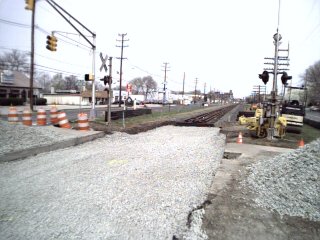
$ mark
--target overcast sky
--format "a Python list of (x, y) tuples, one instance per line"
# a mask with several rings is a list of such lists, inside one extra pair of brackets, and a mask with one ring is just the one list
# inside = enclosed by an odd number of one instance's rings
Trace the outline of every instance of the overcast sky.
[[(226, 92), (232, 89), (236, 98), (250, 95), (254, 86), (264, 85), (257, 75), (266, 67), (264, 57), (274, 57), (273, 36), (277, 30), (279, 0), (226, 0), (222, 1), (212, 0), (116, 0), (112, 1), (90, 0), (56, 0), (56, 2), (92, 31), (96, 33), (96, 79), (101, 78), (105, 73), (99, 70), (101, 63), (99, 53), (113, 57), (113, 75), (115, 80), (119, 79), (119, 66), (120, 48), (115, 46), (120, 44), (118, 33), (127, 33), (125, 45), (129, 45), (124, 50), (123, 75), (124, 84), (134, 78), (151, 75), (161, 87), (164, 79), (164, 62), (168, 62), (169, 70), (167, 74), (168, 89), (173, 90), (182, 90), (183, 75), (185, 71), (185, 91), (195, 90), (195, 79), (198, 78), (197, 88), (203, 92), (206, 82), (206, 93), (211, 89)], [(35, 56), (36, 68), (40, 71), (49, 71), (51, 75), (56, 71), (62, 71), (66, 75), (73, 74), (83, 79), (85, 73), (90, 73), (92, 68), (92, 52), (87, 44), (76, 32), (45, 0), (39, 0), (36, 9)], [(280, 48), (286, 48), (290, 42), (290, 64), (288, 74), (293, 76), (293, 86), (300, 82), (300, 75), (310, 66), (320, 59), (320, 0), (281, 0), (279, 33), (283, 36)], [(31, 24), (31, 11), (24, 10), (25, 0), (0, 0), (0, 54), (13, 48), (30, 52)], [(46, 36), (53, 31), (65, 32), (69, 34), (57, 33), (58, 41), (57, 53), (46, 50)], [(272, 87), (272, 80), (267, 85), (268, 92)], [(85, 35), (91, 35), (83, 29), (79, 27)]]

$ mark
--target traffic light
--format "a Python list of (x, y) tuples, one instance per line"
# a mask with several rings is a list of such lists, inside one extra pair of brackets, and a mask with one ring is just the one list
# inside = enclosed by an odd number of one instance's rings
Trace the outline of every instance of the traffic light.
[(289, 75), (285, 72), (284, 71), (281, 77), (282, 84), (286, 85), (288, 80), (292, 79), (292, 76), (287, 76)]
[(85, 81), (90, 81), (94, 80), (94, 75), (92, 74), (85, 74)]
[(111, 85), (111, 81), (110, 78), (111, 80), (110, 76), (105, 76), (101, 79), (100, 80), (104, 82), (105, 85), (109, 84), (109, 81)]
[(263, 71), (263, 73), (261, 74), (259, 74), (259, 78), (263, 80), (262, 81), (264, 82), (265, 85), (268, 81), (269, 79), (269, 73), (267, 71)]
[(55, 36), (51, 35), (52, 36), (48, 35), (47, 38), (47, 43), (46, 41), (47, 45), (46, 48), (51, 51), (56, 51), (57, 49), (56, 50), (57, 46), (57, 38)]
[(31, 10), (32, 12), (34, 5), (34, 0), (25, 0), (26, 5), (25, 8), (27, 10)]

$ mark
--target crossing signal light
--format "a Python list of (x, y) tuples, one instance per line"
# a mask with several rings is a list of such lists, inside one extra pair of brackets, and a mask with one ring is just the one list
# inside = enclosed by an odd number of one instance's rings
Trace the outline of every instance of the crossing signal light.
[(25, 8), (27, 10), (31, 10), (32, 11), (34, 7), (34, 0), (25, 0), (26, 5)]
[(110, 76), (105, 76), (101, 79), (100, 80), (104, 82), (105, 86), (106, 85), (110, 83), (111, 85), (111, 80)]
[(85, 74), (85, 81), (93, 81), (94, 79), (94, 75), (92, 74)]
[(263, 80), (262, 81), (264, 82), (265, 85), (269, 80), (269, 73), (267, 71), (263, 71), (263, 73), (261, 74), (259, 74), (259, 78)]
[(56, 51), (57, 49), (57, 38), (55, 36), (51, 35), (52, 36), (48, 35), (47, 38), (47, 43), (46, 41), (47, 45), (46, 48), (51, 51)]
[(291, 80), (292, 78), (292, 76), (288, 76), (287, 72), (283, 72), (283, 73), (281, 77), (282, 84), (286, 85), (288, 80)]

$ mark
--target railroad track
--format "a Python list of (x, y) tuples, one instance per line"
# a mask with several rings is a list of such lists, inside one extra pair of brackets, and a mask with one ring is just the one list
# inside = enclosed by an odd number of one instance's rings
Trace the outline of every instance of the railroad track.
[(223, 107), (219, 109), (216, 109), (210, 112), (201, 114), (197, 116), (190, 118), (184, 120), (176, 123), (177, 126), (189, 126), (208, 127), (213, 127), (215, 122), (216, 122), (235, 107), (238, 105), (228, 105), (230, 106)]

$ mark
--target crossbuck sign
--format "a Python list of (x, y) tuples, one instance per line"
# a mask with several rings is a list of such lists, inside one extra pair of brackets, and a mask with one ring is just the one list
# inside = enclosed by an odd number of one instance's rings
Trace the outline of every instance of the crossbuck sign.
[(106, 73), (108, 69), (106, 65), (106, 62), (108, 58), (107, 54), (104, 59), (103, 56), (103, 55), (100, 51), (100, 58), (102, 62), (102, 64), (100, 68), (100, 72), (101, 72), (103, 68), (105, 71)]

